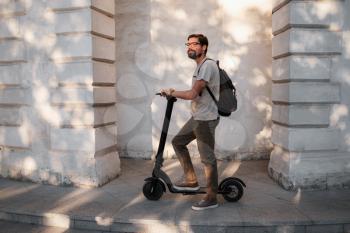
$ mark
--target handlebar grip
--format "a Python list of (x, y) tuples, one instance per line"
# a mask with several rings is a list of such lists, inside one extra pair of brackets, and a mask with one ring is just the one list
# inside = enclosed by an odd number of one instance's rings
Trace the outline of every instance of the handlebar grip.
[(159, 92), (154, 95), (160, 95), (158, 96), (164, 97), (169, 101), (176, 102), (177, 100), (177, 98), (172, 96), (166, 96), (168, 95), (164, 96)]

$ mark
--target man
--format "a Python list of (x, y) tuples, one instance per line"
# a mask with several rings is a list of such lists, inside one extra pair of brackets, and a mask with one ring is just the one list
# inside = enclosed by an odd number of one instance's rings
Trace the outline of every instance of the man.
[(208, 38), (201, 34), (193, 34), (188, 36), (188, 41), (186, 44), (188, 57), (196, 61), (197, 65), (192, 80), (192, 87), (190, 90), (180, 91), (172, 89), (172, 88), (161, 91), (163, 95), (169, 95), (186, 100), (191, 100), (191, 112), (192, 116), (175, 137), (172, 142), (176, 154), (184, 170), (184, 177), (179, 181), (175, 183), (174, 187), (178, 190), (197, 190), (200, 188), (198, 184), (197, 179), (187, 147), (187, 145), (196, 138), (201, 161), (204, 165), (207, 187), (207, 193), (202, 200), (192, 206), (193, 210), (201, 210), (218, 207), (217, 197), (218, 183), (218, 176), (216, 158), (214, 153), (215, 137), (215, 129), (219, 122), (218, 110), (216, 105), (206, 88), (208, 86), (216, 98), (219, 99), (219, 86), (220, 80), (219, 71), (215, 61), (207, 59), (206, 55), (208, 48)]

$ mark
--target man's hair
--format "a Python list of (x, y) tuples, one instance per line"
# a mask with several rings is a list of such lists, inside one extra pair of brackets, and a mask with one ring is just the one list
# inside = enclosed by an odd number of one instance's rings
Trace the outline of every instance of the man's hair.
[(193, 38), (193, 37), (198, 39), (198, 42), (202, 45), (200, 46), (206, 45), (205, 55), (207, 53), (208, 47), (209, 42), (208, 41), (207, 37), (202, 34), (192, 34), (188, 36), (187, 40), (191, 39), (189, 38)]

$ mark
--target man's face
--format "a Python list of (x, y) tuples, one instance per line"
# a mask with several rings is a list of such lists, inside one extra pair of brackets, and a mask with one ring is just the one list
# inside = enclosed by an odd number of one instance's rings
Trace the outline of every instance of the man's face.
[(191, 37), (186, 44), (187, 46), (187, 53), (189, 58), (194, 59), (195, 59), (201, 56), (204, 52), (206, 48), (206, 46), (203, 46), (199, 43), (198, 38), (194, 37)]

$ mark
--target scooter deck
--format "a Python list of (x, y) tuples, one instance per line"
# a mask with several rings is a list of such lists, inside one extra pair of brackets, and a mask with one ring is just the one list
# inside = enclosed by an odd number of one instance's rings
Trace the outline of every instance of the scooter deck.
[(202, 194), (205, 194), (207, 189), (206, 187), (200, 187), (200, 189), (198, 190), (179, 190), (173, 187), (169, 188), (169, 190), (171, 193), (180, 193), (186, 195)]
[[(184, 195), (189, 195), (202, 194), (206, 194), (207, 192), (207, 187), (200, 187), (200, 189), (198, 190), (178, 190), (172, 187), (170, 187), (172, 188), (168, 190), (172, 193), (180, 193)], [(218, 193), (219, 194), (223, 194), (228, 193), (227, 191), (221, 190), (219, 188)]]

